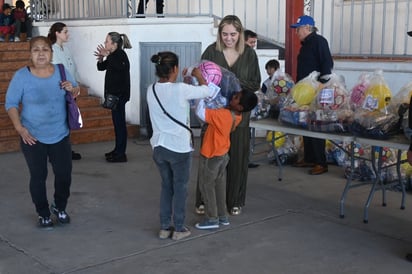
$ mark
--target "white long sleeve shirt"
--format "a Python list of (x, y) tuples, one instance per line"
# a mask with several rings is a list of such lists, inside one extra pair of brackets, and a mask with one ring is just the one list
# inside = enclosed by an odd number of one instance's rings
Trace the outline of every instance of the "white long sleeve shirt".
[[(153, 135), (150, 141), (152, 147), (161, 146), (175, 152), (182, 153), (186, 153), (193, 150), (190, 144), (190, 132), (185, 128), (171, 120), (162, 110), (153, 93), (152, 86), (151, 84), (147, 90), (147, 100), (149, 109), (150, 119), (152, 123)], [(198, 99), (210, 96), (213, 92), (206, 85), (198, 86), (189, 85), (185, 83), (173, 83), (169, 82), (163, 83), (155, 82), (155, 91), (161, 103), (167, 112), (173, 117), (184, 124), (190, 127), (190, 107), (189, 100), (194, 99)]]

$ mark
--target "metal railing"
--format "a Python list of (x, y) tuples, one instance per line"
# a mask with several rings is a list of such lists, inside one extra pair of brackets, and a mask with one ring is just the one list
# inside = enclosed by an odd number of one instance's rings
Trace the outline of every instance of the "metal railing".
[[(412, 54), (412, 38), (408, 39), (406, 32), (412, 29), (412, 23), (409, 16), (412, 12), (412, 5), (410, 0), (305, 0), (305, 8), (302, 12), (313, 16), (320, 33), (328, 39), (333, 56), (390, 57), (405, 57)], [(164, 0), (164, 13), (160, 16), (175, 17), (208, 16), (219, 19), (228, 14), (235, 14), (240, 17), (245, 27), (258, 33), (260, 38), (284, 47), (285, 43), (285, 31), (292, 22), (285, 23), (286, 0)], [(145, 14), (137, 14), (138, 0), (32, 0), (30, 7), (33, 19), (37, 21), (76, 20), (91, 20), (113, 18), (156, 17), (155, 0), (149, 0)]]
[(412, 30), (412, 21), (409, 19), (412, 14), (412, 4), (410, 0), (317, 0), (311, 2), (311, 13), (320, 24), (318, 25), (323, 34), (327, 37), (330, 43), (331, 50), (334, 55), (347, 56), (376, 57), (392, 58), (401, 57), (405, 57), (412, 54), (412, 50), (410, 46), (412, 42), (412, 38), (408, 38), (406, 32)]

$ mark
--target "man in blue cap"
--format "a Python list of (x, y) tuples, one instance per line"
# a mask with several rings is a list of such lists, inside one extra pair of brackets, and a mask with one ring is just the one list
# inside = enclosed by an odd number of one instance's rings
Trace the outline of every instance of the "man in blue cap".
[[(296, 82), (300, 81), (314, 71), (320, 72), (320, 75), (318, 79), (319, 82), (324, 83), (328, 81), (327, 76), (330, 75), (333, 67), (333, 61), (327, 41), (323, 36), (317, 34), (317, 29), (314, 20), (311, 16), (304, 15), (299, 17), (296, 23), (289, 26), (296, 29), (296, 33), (301, 43), (301, 47), (298, 56)], [(323, 174), (328, 171), (325, 152), (325, 141), (326, 140), (308, 137), (303, 137), (304, 143), (304, 159), (295, 163), (294, 167), (312, 167), (308, 174), (315, 175)]]

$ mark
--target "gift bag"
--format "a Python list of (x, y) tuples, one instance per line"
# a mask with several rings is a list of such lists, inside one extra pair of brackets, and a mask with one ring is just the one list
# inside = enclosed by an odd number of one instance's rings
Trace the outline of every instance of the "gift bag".
[(348, 126), (351, 122), (353, 114), (349, 104), (349, 92), (346, 90), (343, 78), (335, 74), (328, 75), (329, 80), (319, 91), (312, 102), (310, 107), (309, 120), (309, 124), (308, 128), (311, 130), (323, 132), (348, 132)]
[(305, 78), (301, 80), (292, 87), (289, 94), (286, 97), (284, 101), (280, 110), (279, 119), (280, 122), (301, 127), (306, 128), (308, 127), (309, 119), (309, 115), (310, 105), (314, 99), (318, 91), (319, 85), (317, 79), (320, 73), (315, 71), (309, 75)]
[(366, 89), (364, 94), (364, 98), (359, 107), (354, 110), (354, 120), (350, 127), (350, 131), (356, 136), (378, 139), (387, 139), (395, 134), (399, 133), (400, 127), (398, 113), (394, 111), (394, 109), (389, 107), (392, 98), (392, 94), (384, 79), (382, 71), (375, 71), (370, 78), (370, 83)]

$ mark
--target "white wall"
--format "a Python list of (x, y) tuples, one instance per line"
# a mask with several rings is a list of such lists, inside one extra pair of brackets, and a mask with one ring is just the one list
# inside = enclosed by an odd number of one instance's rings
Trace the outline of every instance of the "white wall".
[(403, 86), (412, 81), (412, 62), (410, 61), (377, 62), (366, 61), (358, 61), (354, 62), (341, 60), (343, 61), (335, 61), (334, 72), (340, 75), (343, 75), (345, 79), (346, 85), (349, 90), (356, 84), (359, 77), (363, 72), (372, 72), (376, 70), (382, 70), (384, 78), (392, 92), (394, 96)]
[[(140, 124), (140, 74), (139, 70), (140, 66), (140, 42), (202, 42), (202, 51), (211, 43), (215, 41), (215, 37), (213, 33), (213, 19), (206, 17), (198, 17), (196, 18), (145, 18), (102, 20), (86, 21), (88, 20), (65, 22), (68, 26), (70, 36), (67, 45), (70, 49), (78, 69), (81, 83), (89, 87), (89, 93), (102, 98), (104, 93), (104, 77), (105, 73), (97, 71), (96, 63), (96, 59), (93, 54), (98, 44), (103, 44), (105, 38), (108, 32), (112, 31), (116, 31), (127, 35), (133, 47), (132, 49), (126, 49), (131, 65), (131, 100), (126, 106), (126, 114), (128, 122), (134, 124)], [(47, 35), (50, 25), (54, 22), (37, 22), (36, 29), (40, 35)]]

